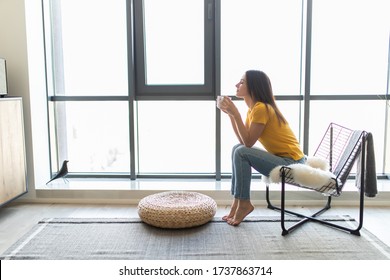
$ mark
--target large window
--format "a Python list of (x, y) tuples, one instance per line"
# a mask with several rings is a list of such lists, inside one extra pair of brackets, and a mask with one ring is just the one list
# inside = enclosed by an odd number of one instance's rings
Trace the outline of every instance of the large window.
[[(132, 177), (194, 177), (220, 178), (231, 173), (231, 148), (237, 141), (227, 116), (216, 109), (214, 98), (219, 95), (235, 96), (235, 85), (247, 69), (261, 69), (269, 75), (278, 104), (308, 154), (312, 154), (329, 123), (334, 122), (356, 129), (364, 129), (374, 133), (378, 173), (386, 172), (388, 126), (389, 62), (390, 3), (384, 0), (328, 0), (120, 0), (43, 0), (47, 71), (48, 99), (52, 170), (56, 172), (64, 159), (68, 159), (71, 176)], [(244, 119), (247, 109), (245, 103), (234, 99)]]

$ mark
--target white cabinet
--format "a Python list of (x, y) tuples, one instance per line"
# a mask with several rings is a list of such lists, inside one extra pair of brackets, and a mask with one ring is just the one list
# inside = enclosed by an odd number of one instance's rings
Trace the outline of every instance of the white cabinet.
[(24, 132), (22, 98), (11, 98), (0, 98), (0, 206), (18, 197), (27, 192), (27, 180)]

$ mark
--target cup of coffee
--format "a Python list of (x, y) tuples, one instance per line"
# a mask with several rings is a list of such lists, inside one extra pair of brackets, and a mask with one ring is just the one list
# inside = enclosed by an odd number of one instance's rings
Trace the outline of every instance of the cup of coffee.
[(226, 96), (217, 96), (217, 107), (220, 108), (220, 106), (223, 101), (225, 97)]

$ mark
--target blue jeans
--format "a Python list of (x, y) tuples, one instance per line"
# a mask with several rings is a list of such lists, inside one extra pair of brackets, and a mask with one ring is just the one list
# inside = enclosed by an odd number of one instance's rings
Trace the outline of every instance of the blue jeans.
[(264, 150), (257, 148), (249, 148), (241, 144), (233, 146), (232, 155), (232, 181), (231, 192), (234, 198), (246, 200), (250, 200), (250, 189), (252, 170), (253, 168), (260, 173), (268, 177), (273, 168), (280, 165), (287, 165), (295, 163), (305, 163), (305, 158), (296, 161), (290, 158), (276, 156)]

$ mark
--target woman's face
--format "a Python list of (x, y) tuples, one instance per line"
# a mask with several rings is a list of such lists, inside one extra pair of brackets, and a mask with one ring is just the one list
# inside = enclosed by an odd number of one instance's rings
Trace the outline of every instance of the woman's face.
[(243, 98), (247, 96), (250, 96), (249, 93), (246, 82), (246, 77), (247, 76), (243, 75), (239, 82), (236, 85), (236, 96), (240, 98)]

